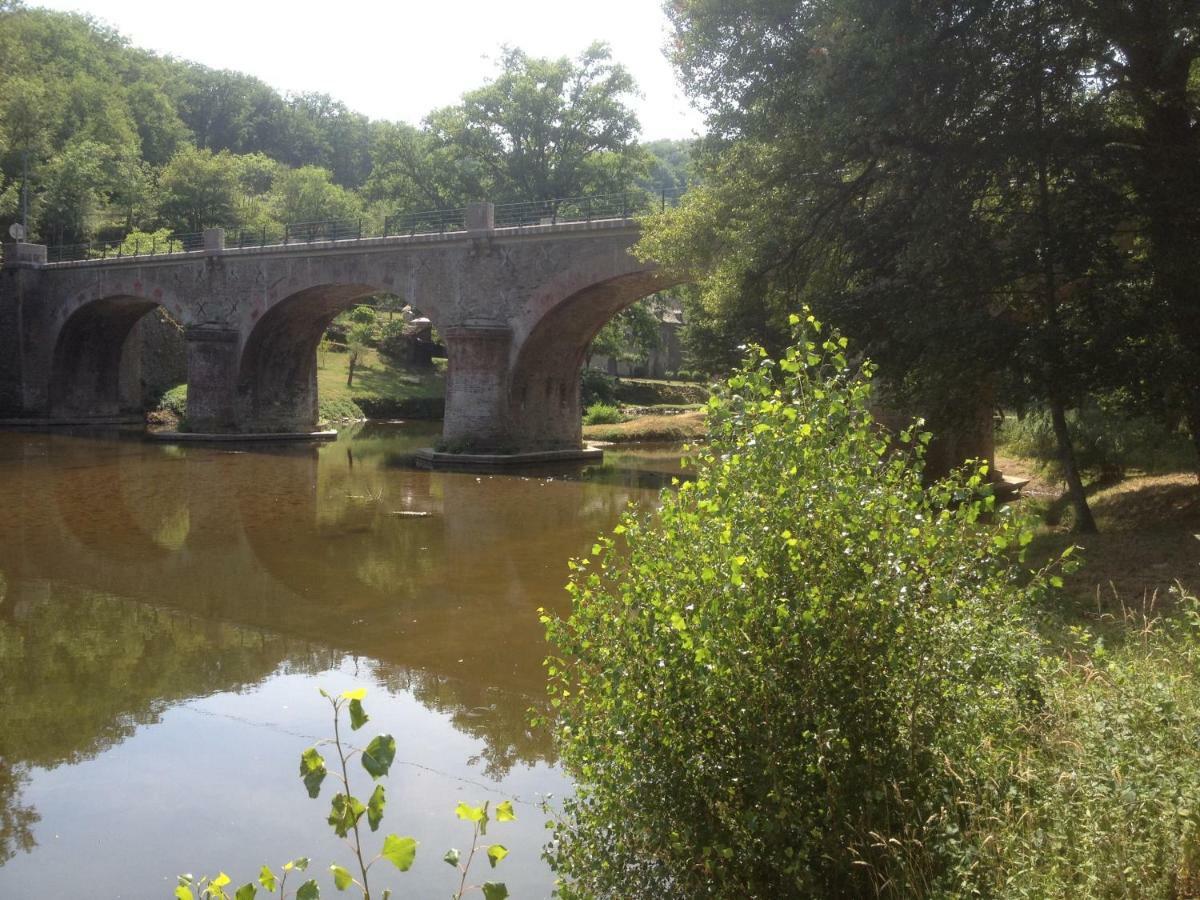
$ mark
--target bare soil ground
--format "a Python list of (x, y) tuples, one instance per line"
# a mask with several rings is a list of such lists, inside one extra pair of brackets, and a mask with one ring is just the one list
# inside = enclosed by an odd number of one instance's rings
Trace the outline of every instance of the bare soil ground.
[(1132, 475), (1115, 482), (1088, 485), (1089, 500), (1101, 534), (1081, 535), (1069, 533), (1069, 511), (1063, 498), (1064, 486), (1047, 477), (1026, 461), (999, 457), (996, 466), (1007, 476), (1031, 479), (1021, 493), (1024, 500), (1036, 506), (1046, 522), (1033, 548), (1048, 558), (1073, 543), (1083, 548), (1084, 567), (1067, 578), (1067, 591), (1073, 600), (1104, 612), (1114, 612), (1124, 607), (1169, 606), (1171, 588), (1179, 582), (1192, 592), (1200, 591), (1200, 485), (1192, 472), (1161, 475)]

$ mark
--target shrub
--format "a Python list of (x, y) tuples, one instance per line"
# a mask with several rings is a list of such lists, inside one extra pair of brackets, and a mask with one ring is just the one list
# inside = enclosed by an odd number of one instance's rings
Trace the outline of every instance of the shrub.
[(170, 389), (163, 394), (158, 403), (158, 409), (170, 413), (178, 418), (182, 418), (186, 415), (187, 384), (181, 384)]
[(614, 404), (616, 400), (616, 383), (614, 378), (597, 370), (584, 368), (581, 373), (581, 404), (586, 408), (596, 403)]
[(922, 488), (923, 434), (883, 435), (870, 417), (871, 369), (851, 370), (844, 355), (845, 340), (801, 341), (779, 360), (753, 355), (709, 404), (710, 446), (699, 453), (695, 480), (664, 494), (657, 515), (630, 514), (581, 561), (571, 562), (573, 611), (566, 620), (542, 616), (558, 655), (547, 661), (558, 746), (578, 792), (566, 803), (547, 854), (562, 879), (563, 896), (665, 897), (913, 896), (952, 876), (969, 806), (958, 802), (986, 767), (989, 735), (1013, 733), (1037, 699), (1037, 641), (1024, 624), (1028, 604), (1044, 584), (1041, 575), (1022, 585), (1007, 554), (1033, 537), (1014, 514), (993, 509), (981, 471)]
[(594, 403), (587, 408), (582, 422), (586, 425), (609, 424), (616, 424), (622, 422), (624, 418), (619, 407), (610, 404)]
[(406, 323), (402, 320), (388, 322), (383, 326), (378, 348), (380, 355), (393, 362), (408, 362), (411, 356), (410, 341), (405, 334)]

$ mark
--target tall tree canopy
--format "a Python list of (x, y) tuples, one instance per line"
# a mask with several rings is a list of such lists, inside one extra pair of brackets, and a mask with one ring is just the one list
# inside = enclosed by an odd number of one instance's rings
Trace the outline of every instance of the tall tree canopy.
[[(712, 134), (704, 147), (703, 184), (681, 211), (667, 218), (646, 242), (645, 252), (677, 266), (710, 273), (695, 320), (711, 346), (731, 355), (747, 336), (778, 348), (786, 332), (786, 316), (804, 301), (839, 322), (882, 362), (894, 389), (915, 396), (926, 409), (954, 406), (964, 390), (993, 382), (1019, 402), (1044, 401), (1060, 411), (1089, 392), (1129, 385), (1130, 360), (1180, 359), (1149, 331), (1147, 266), (1157, 274), (1153, 205), (1167, 202), (1148, 185), (1170, 183), (1193, 201), (1174, 199), (1171, 235), (1193, 233), (1200, 201), (1190, 186), (1200, 161), (1178, 132), (1196, 128), (1194, 82), (1131, 86), (1137, 53), (1150, 54), (1147, 71), (1193, 73), (1197, 9), (1185, 3), (1072, 3), (1055, 0), (948, 0), (897, 4), (883, 0), (820, 3), (768, 0), (734, 6), (709, 0), (680, 0), (667, 6), (676, 30), (676, 64), (709, 117)], [(1187, 177), (1154, 157), (1168, 139), (1146, 135), (1159, 103), (1170, 104), (1175, 143), (1158, 155), (1193, 170)], [(1140, 152), (1147, 173), (1143, 189), (1123, 154)]]
[(503, 201), (545, 200), (627, 189), (645, 168), (645, 155), (636, 147), (637, 118), (627, 104), (636, 87), (626, 68), (613, 62), (607, 44), (594, 43), (575, 60), (535, 58), (514, 47), (503, 49), (500, 74), (494, 81), (463, 96), (461, 103), (433, 112), (427, 122), (437, 144), (450, 149), (464, 190), (475, 197)]

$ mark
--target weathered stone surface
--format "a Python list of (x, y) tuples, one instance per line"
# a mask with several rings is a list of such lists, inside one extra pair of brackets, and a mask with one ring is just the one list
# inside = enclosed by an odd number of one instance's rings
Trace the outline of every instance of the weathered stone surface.
[(45, 264), (36, 252), (6, 262), (0, 282), (0, 351), (0, 392), (0, 414), (11, 417), (111, 416), (141, 402), (138, 370), (153, 357), (136, 323), (157, 308), (184, 329), (189, 427), (208, 432), (312, 432), (317, 418), (316, 347), (334, 316), (370, 293), (396, 293), (425, 314), (445, 340), (448, 359), (445, 435), (447, 442), (477, 447), (531, 450), (579, 448), (581, 441), (578, 376), (587, 344), (608, 319), (630, 303), (669, 284), (653, 264), (641, 263), (628, 252), (639, 232), (629, 219), (495, 230), (491, 204), (472, 205), (468, 232), (227, 250), (217, 230), (205, 234), (204, 249), (185, 254)]

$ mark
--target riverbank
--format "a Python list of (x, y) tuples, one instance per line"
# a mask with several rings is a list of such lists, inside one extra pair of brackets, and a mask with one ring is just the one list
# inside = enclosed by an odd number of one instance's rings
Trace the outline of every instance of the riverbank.
[(1039, 557), (1050, 558), (1073, 544), (1080, 547), (1085, 566), (1065, 579), (1065, 596), (1072, 605), (1097, 611), (1101, 614), (1119, 612), (1124, 608), (1148, 608), (1169, 603), (1172, 589), (1178, 582), (1194, 594), (1200, 591), (1200, 491), (1194, 473), (1132, 474), (1118, 480), (1095, 480), (1088, 485), (1087, 494), (1100, 533), (1091, 536), (1072, 533), (1069, 529), (1064, 485), (1031, 460), (998, 455), (997, 467), (1006, 474), (1028, 480), (1021, 493), (1024, 503), (1031, 507), (1042, 523), (1032, 549)]
[(650, 412), (632, 417), (621, 423), (588, 425), (583, 427), (583, 435), (586, 440), (613, 443), (660, 442), (691, 442), (704, 439), (706, 435), (703, 409), (674, 411)]

